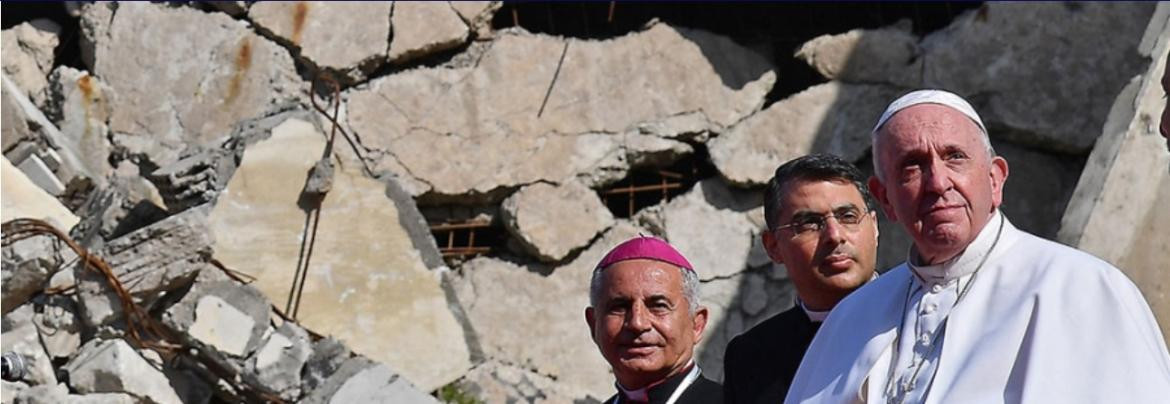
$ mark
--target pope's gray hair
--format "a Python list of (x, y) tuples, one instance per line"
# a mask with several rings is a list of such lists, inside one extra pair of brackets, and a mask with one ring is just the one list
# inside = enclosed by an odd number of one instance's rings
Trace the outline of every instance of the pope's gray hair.
[[(698, 310), (700, 306), (699, 295), (700, 281), (695, 271), (688, 269), (676, 266), (681, 272), (683, 283), (683, 294), (688, 303), (689, 314), (693, 316)], [(594, 269), (591, 280), (590, 289), (590, 307), (596, 308), (601, 298), (602, 274), (606, 268), (599, 267)]]

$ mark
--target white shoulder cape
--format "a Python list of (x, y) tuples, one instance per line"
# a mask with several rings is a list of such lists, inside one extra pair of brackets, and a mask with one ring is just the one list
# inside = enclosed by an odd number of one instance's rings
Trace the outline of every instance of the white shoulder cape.
[[(1005, 223), (1004, 232), (964, 300), (950, 313), (937, 373), (926, 403), (1170, 403), (1170, 355), (1156, 321), (1137, 287), (1116, 268), (1086, 253), (1033, 236)], [(842, 403), (881, 402), (891, 350), (910, 280), (909, 268), (903, 263), (850, 295), (833, 310), (808, 349), (787, 396), (786, 403)]]

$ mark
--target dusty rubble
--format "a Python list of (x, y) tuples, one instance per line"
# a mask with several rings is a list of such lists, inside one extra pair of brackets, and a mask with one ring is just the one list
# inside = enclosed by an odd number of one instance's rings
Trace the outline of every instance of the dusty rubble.
[[(609, 247), (637, 234), (656, 234), (676, 244), (697, 266), (711, 319), (697, 358), (706, 375), (721, 379), (723, 347), (733, 336), (791, 305), (795, 295), (782, 266), (773, 264), (762, 250), (762, 186), (783, 161), (811, 152), (833, 152), (870, 170), (868, 125), (890, 99), (911, 87), (942, 86), (968, 96), (985, 115), (997, 151), (1012, 162), (1004, 211), (1022, 228), (1096, 251), (1113, 262), (1140, 263), (1168, 237), (1163, 226), (1135, 248), (1107, 242), (1140, 238), (1102, 224), (1166, 220), (1150, 212), (1165, 192), (1167, 156), (1157, 155), (1146, 122), (1163, 101), (1155, 94), (1170, 36), (1167, 4), (989, 4), (961, 14), (946, 28), (918, 36), (908, 22), (817, 37), (792, 50), (752, 48), (723, 35), (657, 21), (610, 39), (586, 39), (493, 28), (493, 16), (507, 11), (499, 2), (327, 4), (323, 2), (85, 3), (77, 11), (82, 69), (53, 62), (60, 26), (36, 20), (3, 31), (3, 193), (2, 350), (28, 359), (22, 380), (3, 382), (1, 403), (397, 402), (594, 402), (611, 395), (613, 378), (581, 323), (591, 269)], [(607, 189), (650, 171), (679, 186), (635, 213), (616, 208)], [(427, 228), (438, 223), (474, 223), (496, 238), (481, 256), (454, 256)], [(767, 95), (782, 80), (771, 52), (790, 53), (828, 80), (771, 102)], [(902, 260), (909, 241), (882, 218), (880, 267)], [(1170, 315), (1159, 274), (1133, 273), (1163, 319)], [(1116, 188), (1146, 209), (1120, 215), (1117, 201), (1097, 195)], [(662, 171), (687, 161), (711, 169), (702, 178)], [(1159, 169), (1139, 187), (1124, 180)]]

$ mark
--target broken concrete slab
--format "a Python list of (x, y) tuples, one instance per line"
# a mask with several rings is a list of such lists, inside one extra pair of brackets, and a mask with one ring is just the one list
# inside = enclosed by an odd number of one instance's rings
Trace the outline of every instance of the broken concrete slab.
[(866, 155), (870, 146), (870, 130), (888, 103), (904, 90), (886, 85), (849, 84), (834, 81), (817, 85), (773, 104), (763, 111), (751, 116), (708, 143), (712, 161), (725, 179), (735, 185), (750, 186), (766, 184), (780, 165), (794, 158), (814, 152), (835, 154), (849, 161), (857, 161)]
[(38, 403), (48, 404), (63, 403), (68, 402), (72, 403), (72, 401), (68, 401), (69, 391), (68, 386), (61, 384), (46, 384), (34, 386), (24, 389), (15, 395), (13, 403), (30, 404)]
[(66, 189), (64, 184), (58, 179), (56, 175), (39, 156), (34, 154), (29, 156), (17, 166), (33, 183), (50, 194), (56, 196), (61, 195)]
[(302, 372), (303, 378), (303, 383), (302, 387), (304, 391), (314, 391), (320, 386), (352, 356), (352, 352), (336, 339), (326, 336), (313, 344), (311, 354), (304, 365)]
[(163, 404), (183, 402), (163, 373), (145, 359), (122, 339), (104, 340), (95, 338), (85, 344), (78, 355), (62, 367), (68, 375), (69, 385), (73, 390), (83, 393), (127, 393), (142, 401)]
[(299, 55), (313, 65), (335, 73), (343, 82), (357, 82), (365, 80), (367, 75), (385, 63), (391, 35), (391, 14), (392, 2), (346, 2), (298, 1), (294, 2), (258, 2), (249, 8), (248, 17), (259, 29), (264, 30), (298, 51)]
[[(80, 159), (81, 153), (77, 145), (60, 132), (54, 123), (26, 96), (6, 74), (0, 74), (0, 79), (4, 88), (3, 94), (11, 103), (11, 119), (25, 121), (25, 126), (36, 131), (36, 134), (28, 134), (25, 140), (31, 140), (17, 146), (26, 146), (25, 156), (34, 155), (41, 159), (70, 194), (83, 192), (96, 185), (104, 185), (104, 178), (91, 173), (88, 168)], [(16, 152), (21, 147), (14, 147), (8, 155)], [(23, 161), (15, 161), (19, 166)]]
[(389, 58), (392, 62), (401, 63), (427, 55), (459, 46), (467, 40), (469, 33), (468, 26), (452, 6), (446, 2), (394, 2), (392, 16), (393, 37), (389, 47)]
[(207, 217), (210, 211), (210, 205), (202, 208), (191, 209), (130, 233), (106, 243), (100, 254), (139, 304), (150, 307), (161, 295), (190, 283), (211, 258), (213, 237), (210, 233)]
[(261, 292), (250, 285), (242, 285), (232, 281), (199, 283), (178, 302), (166, 310), (162, 322), (169, 327), (185, 335), (189, 341), (197, 346), (226, 358), (245, 358), (257, 349), (264, 340), (264, 334), (269, 324), (270, 304)]
[(229, 150), (200, 147), (192, 147), (182, 152), (178, 161), (170, 165), (164, 166), (145, 175), (157, 187), (169, 211), (173, 213), (211, 201), (226, 185), (235, 169), (235, 154)]
[(832, 34), (819, 36), (803, 44), (793, 56), (804, 61), (827, 79), (853, 83), (898, 83), (902, 85), (909, 85), (920, 81), (923, 60), (918, 37), (911, 32), (912, 26), (909, 20), (903, 20), (890, 26), (876, 29), (856, 29), (840, 34)]
[[(495, 361), (488, 361), (477, 366), (455, 385), (461, 390), (481, 401), (487, 403), (523, 403), (546, 404), (574, 402), (572, 397), (562, 390), (558, 382), (553, 379), (522, 368)], [(599, 400), (604, 398), (593, 397)]]
[(44, 303), (38, 306), (32, 320), (37, 329), (43, 346), (47, 355), (53, 359), (62, 359), (69, 358), (78, 352), (81, 345), (81, 336), (82, 326), (75, 301), (67, 296), (59, 295), (50, 295), (45, 297)]
[[(309, 169), (322, 157), (326, 136), (310, 123), (293, 117), (273, 129), (269, 138), (246, 148), (241, 164), (218, 199), (211, 215), (211, 227), (215, 237), (214, 257), (228, 267), (256, 277), (254, 285), (277, 304), (288, 308), (303, 246), (314, 237), (308, 230), (310, 210), (318, 214), (313, 252), (296, 315), (298, 322), (310, 330), (337, 338), (357, 352), (389, 365), (427, 392), (457, 379), (471, 365), (463, 331), (450, 311), (436, 275), (429, 270), (429, 265), (441, 265), (433, 239), (409, 196), (385, 182), (366, 177), (346, 147), (334, 148), (337, 166), (331, 191), (317, 204), (303, 204), (301, 194)], [(361, 243), (354, 243), (353, 234), (362, 234)]]
[[(485, 256), (464, 263), (458, 276), (451, 275), (449, 281), (486, 357), (519, 366), (559, 380), (568, 396), (575, 399), (590, 396), (600, 400), (612, 394), (613, 379), (608, 365), (597, 350), (582, 319), (583, 309), (589, 305), (589, 285), (594, 268), (608, 250), (620, 243), (641, 233), (651, 234), (622, 219), (568, 264), (553, 269), (550, 275), (542, 275), (539, 268), (528, 268)], [(559, 336), (554, 339), (533, 339), (529, 330), (519, 327), (498, 327), (501, 322), (523, 324), (540, 324), (545, 334)]]
[(361, 357), (356, 357), (346, 361), (321, 387), (312, 391), (303, 401), (307, 404), (332, 404), (374, 402), (385, 402), (419, 404), (438, 404), (437, 400), (412, 386), (408, 381), (396, 374), (386, 365), (376, 363)]
[[(1098, 137), (1113, 99), (1133, 75), (1140, 74), (1146, 64), (1135, 50), (1156, 5), (1152, 3), (1137, 5), (1102, 3), (1020, 3), (1004, 4), (990, 3), (976, 12), (969, 12), (956, 19), (949, 28), (929, 36), (921, 43), (927, 58), (923, 86), (948, 89), (972, 97), (977, 109), (995, 136), (1056, 151), (1088, 152)], [(1053, 21), (1043, 30), (1034, 30), (1035, 21)], [(996, 132), (997, 125), (1015, 129), (1005, 134)], [(1070, 107), (1079, 113), (1069, 114)]]
[(293, 401), (301, 395), (302, 389), (302, 370), (313, 352), (308, 333), (293, 322), (284, 322), (280, 327), (270, 334), (268, 338), (246, 364), (247, 375), (254, 380), (253, 385), (262, 386), (286, 400)]
[(117, 238), (167, 217), (166, 206), (156, 188), (148, 181), (136, 175), (116, 175), (104, 186), (90, 193), (78, 211), (84, 219), (70, 232), (72, 237), (86, 248), (98, 248), (103, 241)]
[(109, 161), (111, 148), (108, 137), (109, 133), (107, 123), (112, 112), (109, 99), (114, 98), (113, 90), (103, 82), (90, 74), (67, 66), (61, 66), (54, 70), (49, 78), (49, 89), (51, 96), (47, 104), (47, 114), (53, 118), (64, 138), (73, 143), (71, 148), (79, 151), (79, 159), (94, 176), (104, 177), (112, 171)]
[(18, 106), (12, 98), (7, 95), (8, 90), (6, 86), (2, 88), (3, 94), (0, 98), (0, 103), (2, 103), (2, 111), (0, 117), (4, 125), (0, 127), (0, 142), (2, 142), (2, 149), (6, 157), (20, 161), (8, 153), (22, 143), (33, 142), (37, 139), (37, 135), (29, 126)]
[(0, 284), (0, 301), (2, 301), (2, 312), (7, 313), (29, 301), (34, 295), (42, 292), (51, 276), (55, 274), (61, 267), (63, 263), (63, 258), (60, 252), (61, 244), (54, 243), (48, 236), (36, 236), (16, 241), (3, 249), (3, 266)]
[(18, 218), (32, 218), (46, 221), (64, 232), (67, 231), (79, 222), (79, 218), (66, 208), (52, 196), (42, 189), (34, 184), (20, 170), (15, 167), (5, 158), (0, 165), (0, 175), (2, 179), (0, 183), (4, 197), (2, 201), (3, 207), (0, 211), (1, 221), (5, 222)]
[[(661, 221), (665, 238), (681, 252), (693, 265), (701, 280), (707, 280), (720, 277), (726, 277), (745, 270), (754, 234), (760, 232), (743, 213), (717, 207), (707, 200), (706, 194), (724, 194), (732, 192), (718, 179), (709, 179), (698, 182), (692, 190), (683, 195), (668, 202), (661, 210)], [(716, 191), (704, 192), (705, 188), (717, 189)]]
[[(730, 126), (758, 109), (775, 79), (771, 64), (762, 56), (721, 36), (657, 23), (646, 30), (608, 41), (579, 41), (515, 32), (501, 33), (475, 65), (452, 68), (419, 68), (372, 81), (368, 86), (348, 92), (348, 121), (366, 147), (383, 151), (404, 169), (399, 175), (411, 176), (430, 185), (433, 193), (441, 195), (482, 194), (498, 189), (547, 180), (555, 182), (596, 168), (596, 156), (583, 156), (577, 138), (587, 134), (619, 134), (675, 116), (700, 111), (713, 130)], [(540, 109), (562, 52), (566, 58), (544, 110)], [(414, 153), (422, 147), (433, 153)]]
[(546, 262), (560, 261), (571, 252), (587, 245), (596, 235), (613, 224), (613, 216), (597, 196), (595, 191), (575, 181), (571, 181), (560, 185), (540, 183), (524, 187), (505, 200), (501, 206), (502, 219), (507, 230), (518, 239), (528, 252)]
[[(253, 33), (246, 24), (221, 13), (208, 13), (186, 7), (173, 7), (150, 3), (117, 4), (115, 13), (106, 4), (98, 4), (85, 7), (82, 15), (83, 51), (93, 55), (92, 71), (119, 95), (111, 104), (110, 130), (115, 133), (115, 142), (133, 154), (145, 155), (155, 165), (164, 166), (174, 162), (186, 143), (207, 143), (227, 134), (237, 121), (266, 115), (281, 103), (302, 97), (305, 86), (297, 74), (287, 50)], [(170, 45), (183, 42), (181, 48)]]
[(32, 21), (21, 23), (0, 33), (0, 46), (5, 50), (1, 69), (38, 105), (43, 105), (47, 97), (48, 75), (53, 66), (56, 48), (59, 42), (58, 34), (62, 31), (59, 25), (49, 19), (37, 19)]

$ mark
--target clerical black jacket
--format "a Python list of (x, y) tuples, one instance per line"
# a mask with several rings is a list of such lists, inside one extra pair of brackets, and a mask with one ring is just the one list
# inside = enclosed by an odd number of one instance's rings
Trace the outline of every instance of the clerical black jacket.
[[(723, 394), (721, 386), (701, 375), (681, 394), (675, 404), (721, 404), (723, 400)], [(682, 372), (651, 388), (647, 392), (650, 404), (664, 404), (683, 380), (688, 372)], [(619, 400), (620, 392), (607, 400), (604, 404), (623, 403), (629, 403), (626, 399)]]
[(729, 404), (744, 403), (782, 403), (804, 355), (821, 323), (811, 321), (802, 308), (798, 305), (789, 310), (773, 316), (732, 340), (727, 346), (724, 357), (724, 402)]

